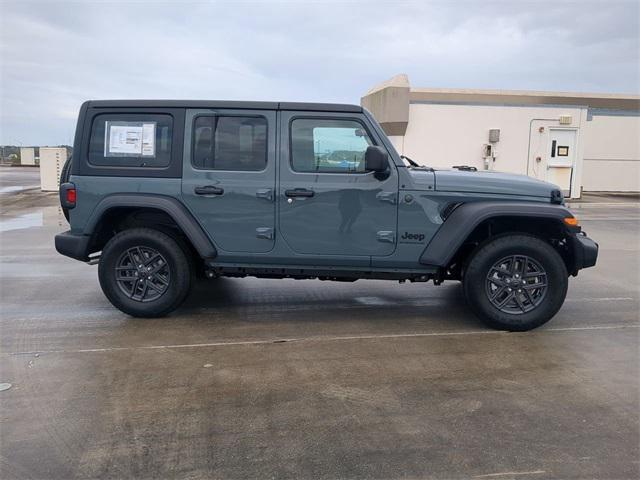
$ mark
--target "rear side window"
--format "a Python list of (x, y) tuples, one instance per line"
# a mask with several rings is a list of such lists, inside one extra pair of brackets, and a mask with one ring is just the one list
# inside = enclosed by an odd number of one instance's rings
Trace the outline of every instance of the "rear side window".
[(173, 131), (173, 120), (170, 115), (162, 114), (99, 114), (93, 120), (89, 145), (89, 163), (96, 166), (119, 167), (150, 167), (160, 168), (169, 166), (171, 155), (171, 143)]
[(213, 170), (248, 171), (261, 171), (267, 166), (267, 120), (263, 117), (225, 116), (200, 116), (195, 119), (192, 163), (195, 168)]

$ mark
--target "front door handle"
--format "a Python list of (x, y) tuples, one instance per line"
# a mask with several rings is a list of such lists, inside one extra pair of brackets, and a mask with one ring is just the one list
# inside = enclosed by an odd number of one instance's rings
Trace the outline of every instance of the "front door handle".
[(286, 190), (285, 192), (285, 196), (290, 198), (297, 197), (313, 197), (314, 195), (314, 191), (312, 190), (301, 188), (297, 188), (295, 189)]
[(223, 188), (212, 185), (207, 185), (205, 186), (198, 186), (194, 188), (194, 190), (195, 194), (200, 195), (221, 195), (225, 192)]

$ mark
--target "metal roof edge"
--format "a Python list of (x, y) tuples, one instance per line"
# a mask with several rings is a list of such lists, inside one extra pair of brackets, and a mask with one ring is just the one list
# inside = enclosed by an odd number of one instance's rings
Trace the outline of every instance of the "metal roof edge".
[(303, 110), (333, 112), (362, 112), (362, 106), (351, 104), (317, 103), (303, 102), (281, 102), (247, 101), (205, 100), (150, 100), (132, 99), (126, 100), (90, 100), (86, 102), (87, 107), (92, 108), (208, 108), (243, 109), (270, 110)]

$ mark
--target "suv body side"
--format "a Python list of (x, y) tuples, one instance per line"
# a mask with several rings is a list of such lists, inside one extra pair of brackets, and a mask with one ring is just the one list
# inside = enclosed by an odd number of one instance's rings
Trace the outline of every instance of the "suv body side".
[[(441, 190), (433, 169), (408, 169), (380, 127), (367, 111), (355, 106), (261, 102), (102, 101), (83, 103), (77, 126), (70, 180), (77, 188), (77, 203), (70, 213), (70, 234), (82, 237), (82, 246), (60, 249), (65, 254), (86, 261), (90, 253), (99, 251), (104, 242), (96, 241), (96, 232), (105, 213), (129, 205), (158, 209), (173, 218), (208, 267), (229, 270), (245, 268), (272, 269), (305, 266), (304, 276), (313, 276), (314, 269), (323, 274), (333, 270), (352, 273), (355, 278), (371, 276), (366, 272), (387, 272), (393, 278), (427, 278), (447, 266), (428, 255), (428, 250), (441, 251), (443, 247), (458, 248), (465, 238), (436, 238), (451, 211), (480, 201), (489, 206), (506, 202), (522, 202), (524, 211), (546, 206), (552, 208), (549, 216), (558, 221), (570, 214), (562, 205), (549, 206), (549, 199), (523, 187), (506, 195), (486, 189), (463, 191), (445, 187), (452, 180), (443, 174)], [(296, 171), (293, 164), (292, 129), (295, 121), (318, 122), (337, 121), (357, 123), (370, 144), (388, 151), (388, 171), (382, 177), (373, 172), (320, 172)], [(152, 119), (156, 116), (169, 116), (172, 121), (170, 161), (163, 167), (93, 165), (89, 159), (91, 138), (95, 121), (103, 115), (118, 119), (121, 115)], [(258, 118), (266, 125), (265, 164), (259, 169), (240, 170), (208, 168), (193, 164), (197, 147), (196, 123), (200, 119), (232, 119)], [(588, 260), (579, 265), (567, 266), (572, 274), (592, 261)], [(478, 222), (469, 221), (465, 235), (471, 235)], [(311, 192), (313, 196), (296, 196), (296, 190)], [(446, 255), (448, 262), (456, 252)], [(475, 181), (470, 174), (468, 184)]]
[(359, 106), (343, 105), (254, 102), (144, 101), (101, 101), (85, 103), (81, 108), (74, 145), (75, 159), (64, 167), (59, 199), (72, 229), (55, 237), (56, 250), (72, 258), (99, 265), (98, 275), (103, 292), (115, 307), (133, 316), (149, 317), (165, 315), (177, 308), (187, 296), (196, 275), (304, 279), (351, 281), (361, 278), (426, 281), (460, 280), (471, 309), (491, 327), (515, 331), (529, 330), (545, 323), (561, 308), (568, 289), (568, 276), (595, 264), (599, 246), (584, 234), (554, 185), (521, 176), (492, 172), (475, 172), (466, 166), (457, 171), (441, 171), (405, 164), (373, 117)]

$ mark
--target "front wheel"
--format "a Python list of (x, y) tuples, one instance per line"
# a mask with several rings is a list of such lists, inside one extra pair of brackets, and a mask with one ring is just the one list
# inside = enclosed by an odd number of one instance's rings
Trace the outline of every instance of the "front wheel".
[(157, 317), (165, 315), (178, 307), (189, 293), (193, 277), (193, 269), (185, 251), (175, 239), (163, 232), (146, 228), (135, 228), (118, 233), (112, 238), (103, 249), (99, 264), (99, 279), (102, 290), (113, 305), (122, 311), (134, 317)]
[(566, 296), (568, 285), (568, 275), (563, 259), (553, 247), (539, 238), (527, 235), (514, 234), (500, 237), (490, 241), (478, 249), (471, 258), (464, 273), (463, 286), (468, 303), (479, 318), (492, 328), (511, 331), (528, 331), (549, 321), (561, 307)]

